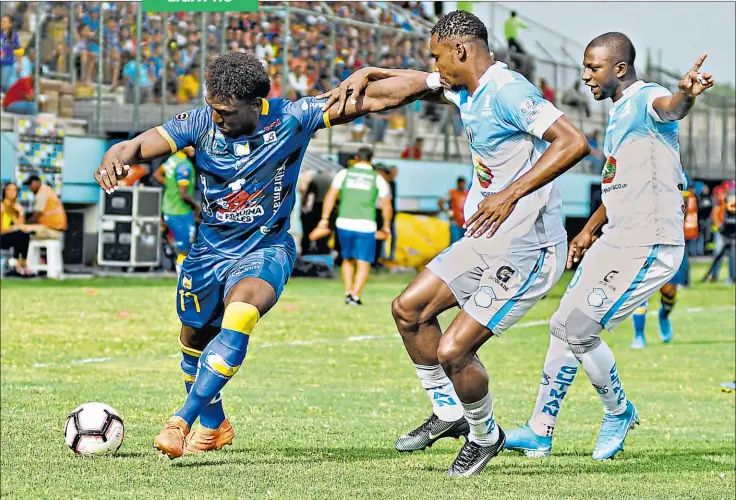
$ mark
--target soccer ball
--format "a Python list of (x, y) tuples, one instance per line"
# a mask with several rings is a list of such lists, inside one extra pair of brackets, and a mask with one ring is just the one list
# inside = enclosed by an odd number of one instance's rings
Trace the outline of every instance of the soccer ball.
[(111, 454), (115, 453), (122, 445), (124, 438), (124, 423), (118, 412), (106, 404), (98, 402), (91, 402), (79, 406), (70, 413), (64, 429), (65, 441), (68, 447), (77, 455), (88, 456)]

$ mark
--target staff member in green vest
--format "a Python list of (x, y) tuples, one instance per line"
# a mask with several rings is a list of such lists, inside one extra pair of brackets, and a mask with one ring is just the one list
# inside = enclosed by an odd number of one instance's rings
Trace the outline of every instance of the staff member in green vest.
[(187, 147), (169, 157), (154, 174), (157, 181), (164, 186), (162, 202), (162, 210), (165, 223), (173, 235), (177, 252), (176, 267), (179, 273), (183, 261), (196, 235), (195, 216), (200, 212), (200, 205), (193, 199), (194, 189), (194, 167), (191, 159), (195, 154), (194, 148)]
[[(361, 305), (360, 295), (367, 282), (375, 255), (376, 237), (386, 238), (390, 233), (390, 222), (392, 218), (391, 192), (388, 183), (371, 165), (373, 154), (370, 148), (363, 147), (357, 152), (357, 161), (352, 166), (339, 172), (334, 178), (324, 201), (321, 220), (317, 226), (324, 229), (329, 227), (329, 217), (339, 195), (340, 201), (336, 224), (340, 243), (342, 248), (342, 274), (346, 292), (345, 303), (351, 305)], [(376, 211), (376, 202), (380, 198), (384, 224), (377, 236)], [(357, 273), (354, 267), (357, 262)]]

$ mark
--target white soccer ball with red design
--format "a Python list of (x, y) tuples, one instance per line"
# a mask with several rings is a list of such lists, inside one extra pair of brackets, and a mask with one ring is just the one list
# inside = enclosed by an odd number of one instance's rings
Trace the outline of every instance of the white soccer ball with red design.
[(98, 402), (91, 402), (79, 406), (69, 414), (64, 431), (66, 444), (75, 454), (86, 456), (96, 456), (115, 453), (122, 445), (124, 438), (124, 424), (122, 418), (116, 410), (106, 404)]

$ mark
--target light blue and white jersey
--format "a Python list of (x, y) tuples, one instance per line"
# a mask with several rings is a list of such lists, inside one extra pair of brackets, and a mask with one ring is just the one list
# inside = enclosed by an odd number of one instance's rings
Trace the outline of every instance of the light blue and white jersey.
[[(520, 74), (509, 70), (505, 64), (496, 62), (483, 74), (473, 95), (464, 90), (457, 92), (445, 90), (444, 97), (458, 106), (469, 142), (474, 168), (474, 175), (464, 209), (465, 219), (471, 217), (484, 197), (499, 192), (530, 170), (547, 148), (548, 143), (542, 139), (543, 134), (564, 114), (553, 105), (544, 99), (538, 90)], [(521, 199), (510, 216), (500, 227), (492, 241), (504, 241), (509, 250), (543, 248), (553, 246), (567, 238), (561, 215), (561, 197), (557, 186), (552, 182)]]
[(609, 244), (617, 246), (648, 246), (658, 244), (685, 245), (683, 227), (685, 210), (682, 193), (685, 180), (680, 161), (678, 123), (662, 120), (652, 106), (653, 101), (659, 97), (672, 95), (667, 89), (657, 84), (637, 81), (625, 90), (622, 97), (614, 103), (609, 115), (604, 144), (604, 153), (607, 159), (602, 171), (602, 202), (606, 207), (608, 222), (603, 229), (604, 236)]

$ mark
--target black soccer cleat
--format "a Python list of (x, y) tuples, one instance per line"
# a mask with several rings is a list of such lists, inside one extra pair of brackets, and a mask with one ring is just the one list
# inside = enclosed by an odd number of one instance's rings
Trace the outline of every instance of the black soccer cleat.
[(356, 296), (348, 295), (346, 298), (346, 304), (354, 306), (358, 306), (362, 305), (362, 303), (360, 299), (355, 297)]
[(396, 450), (400, 452), (407, 452), (420, 451), (432, 446), (438, 440), (444, 438), (454, 438), (458, 439), (462, 436), (467, 437), (469, 430), (469, 425), (464, 417), (454, 422), (448, 422), (441, 420), (433, 413), (426, 421), (417, 428), (404, 435), (400, 436), (396, 442)]
[(506, 438), (503, 431), (499, 426), (499, 440), (493, 445), (488, 447), (482, 446), (474, 442), (467, 440), (452, 465), (445, 474), (449, 477), (468, 477), (477, 474), (482, 471), (489, 461), (499, 453), (504, 447)]

